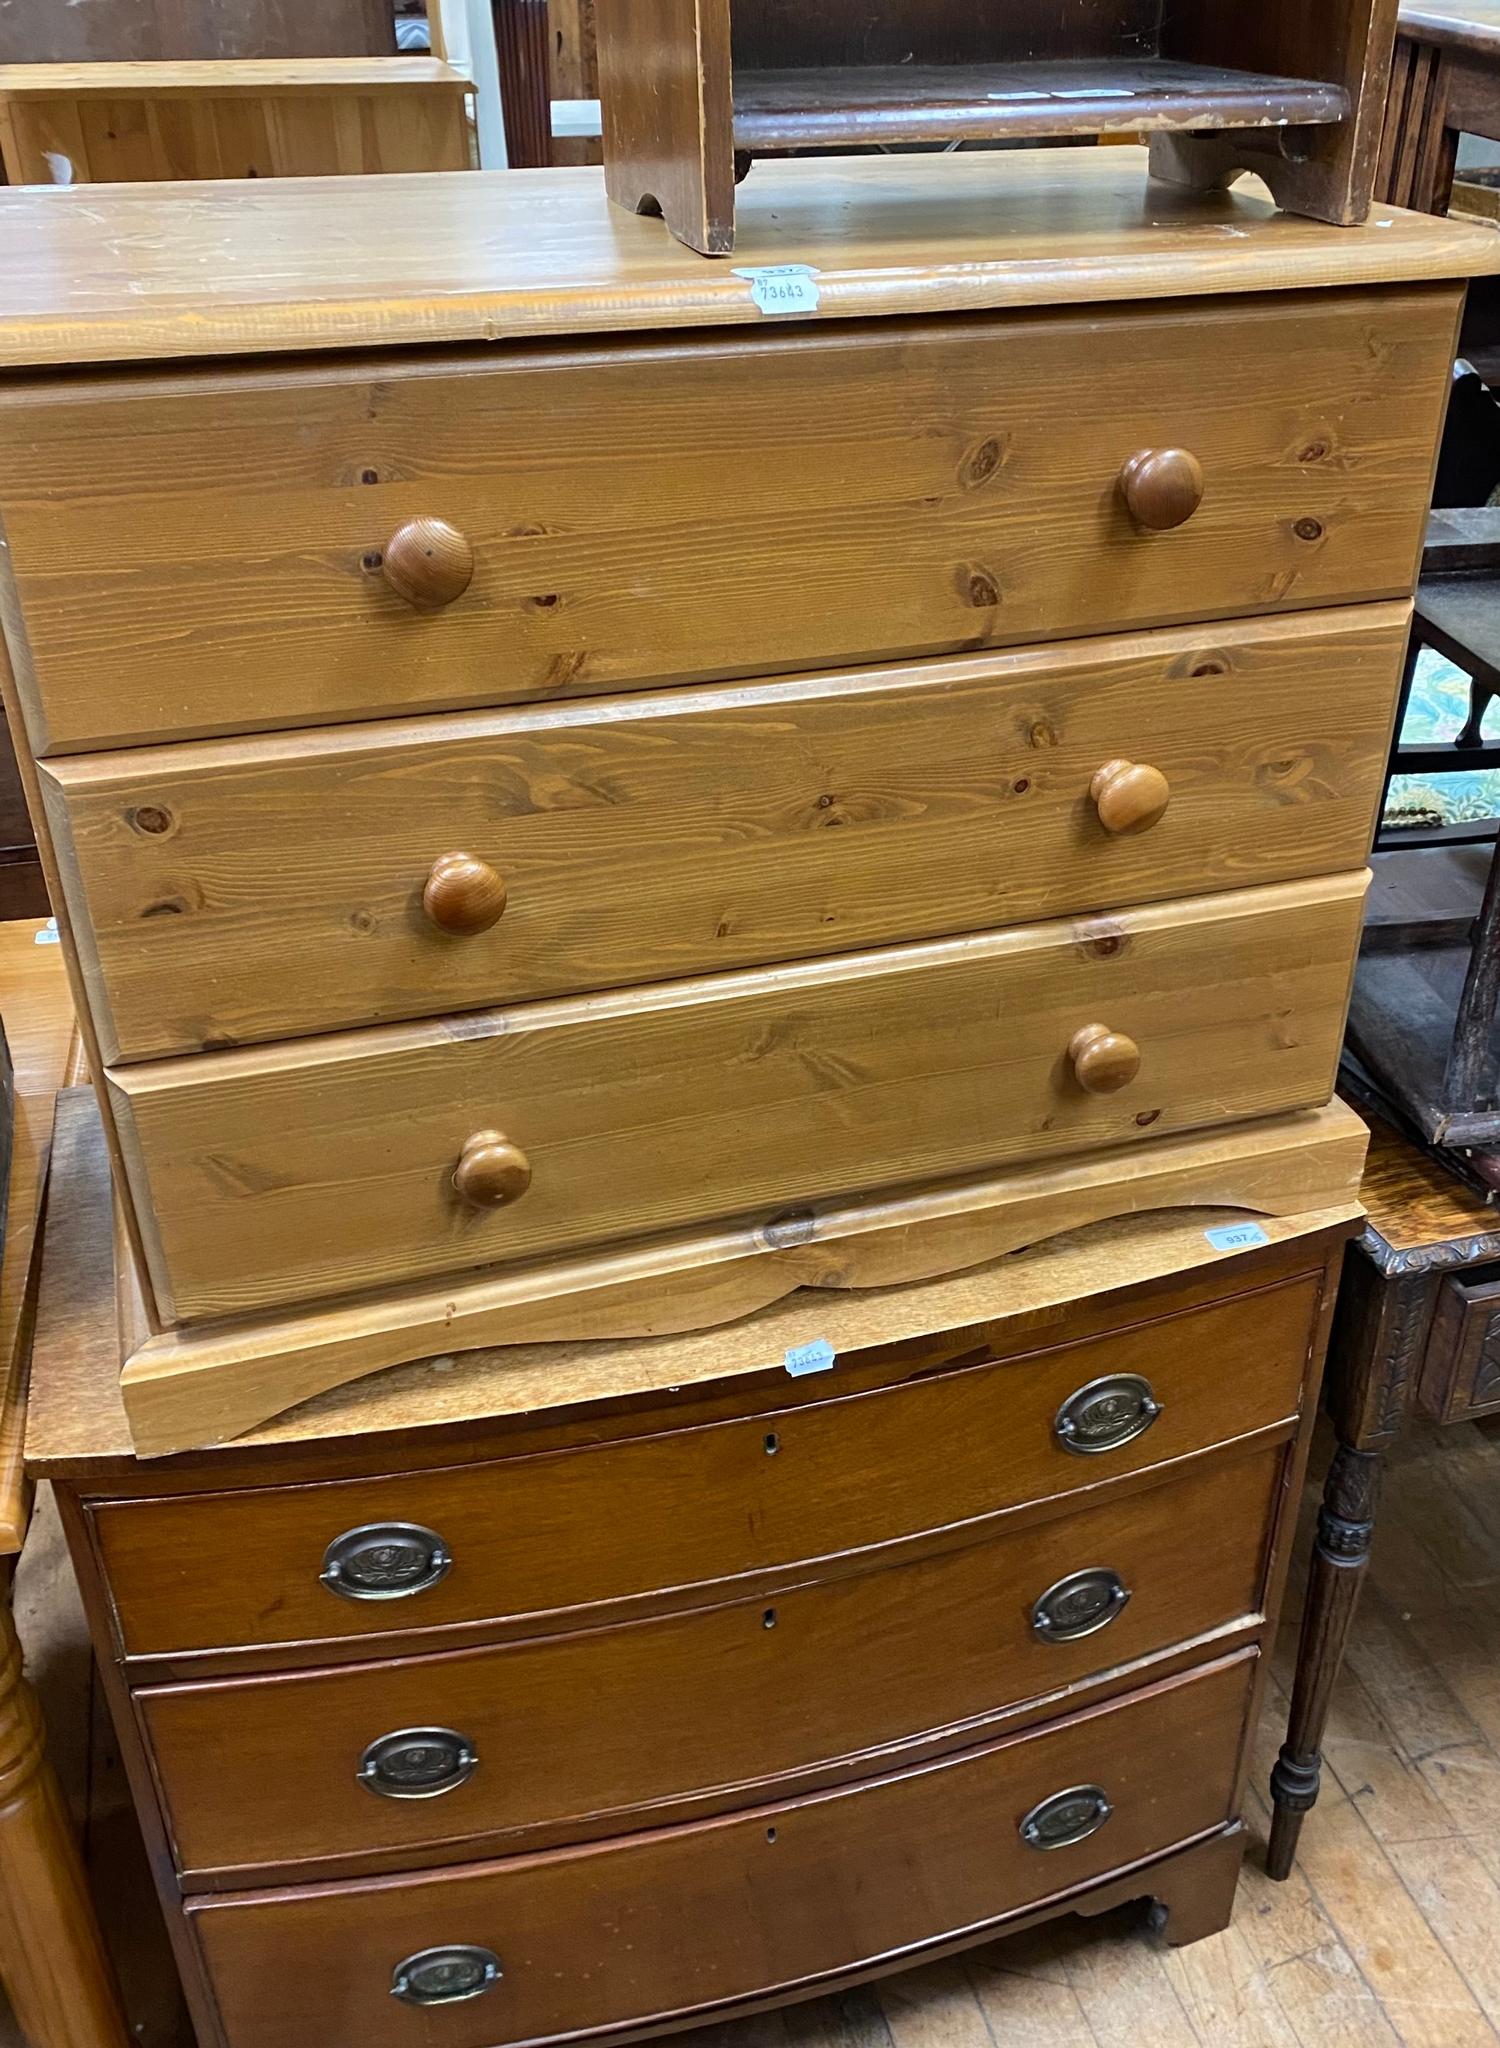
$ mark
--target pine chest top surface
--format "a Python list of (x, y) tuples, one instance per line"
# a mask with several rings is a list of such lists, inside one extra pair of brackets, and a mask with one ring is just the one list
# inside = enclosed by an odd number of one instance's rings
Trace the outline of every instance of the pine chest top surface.
[(514, 338), (793, 324), (761, 313), (743, 270), (802, 263), (818, 272), (815, 321), (1455, 279), (1500, 271), (1500, 236), (1488, 228), (1378, 206), (1364, 228), (1337, 228), (1277, 212), (1256, 182), (1204, 197), (1149, 182), (1143, 149), (1110, 147), (891, 158), (789, 160), (759, 165), (739, 193), (740, 238), (733, 258), (710, 261), (674, 243), (662, 223), (608, 205), (598, 169), (0, 190), (0, 369), (212, 358), (273, 352), (490, 342)]

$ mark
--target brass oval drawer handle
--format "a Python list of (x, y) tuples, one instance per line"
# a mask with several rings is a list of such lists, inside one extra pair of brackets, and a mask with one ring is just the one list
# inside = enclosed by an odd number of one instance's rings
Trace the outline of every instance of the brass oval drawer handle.
[(1132, 1595), (1117, 1572), (1101, 1566), (1079, 1570), (1057, 1581), (1038, 1597), (1032, 1606), (1031, 1625), (1034, 1633), (1043, 1640), (1059, 1643), (1078, 1641), (1102, 1630), (1118, 1619)]
[(487, 1948), (469, 1945), (451, 1945), (418, 1951), (397, 1965), (392, 1975), (391, 1995), (411, 2005), (429, 2007), (456, 2003), (481, 1996), (502, 1980), (503, 1972), (499, 1956)]
[(435, 1799), (459, 1788), (471, 1778), (479, 1763), (478, 1753), (463, 1735), (443, 1727), (397, 1730), (373, 1740), (364, 1751), (356, 1774), (359, 1782), (381, 1797), (403, 1800)]
[(1169, 807), (1171, 791), (1167, 777), (1153, 766), (1117, 759), (1104, 764), (1091, 779), (1090, 791), (1102, 826), (1113, 835), (1134, 835), (1151, 829), (1159, 823)]
[(524, 1152), (500, 1132), (488, 1130), (475, 1133), (466, 1141), (453, 1175), (454, 1186), (465, 1201), (478, 1208), (499, 1208), (514, 1202), (526, 1193), (531, 1183), (531, 1166)]
[(1101, 1455), (1124, 1447), (1144, 1434), (1164, 1411), (1146, 1378), (1131, 1373), (1103, 1376), (1078, 1389), (1061, 1405), (1053, 1425), (1053, 1435), (1061, 1447), (1077, 1455)]
[(319, 1579), (327, 1589), (349, 1600), (384, 1601), (412, 1597), (431, 1588), (446, 1576), (454, 1560), (445, 1543), (435, 1532), (420, 1525), (394, 1522), (364, 1525), (342, 1534), (327, 1546)]
[(507, 905), (507, 885), (492, 866), (466, 852), (448, 852), (433, 864), (423, 889), (422, 902), (425, 914), (436, 928), (453, 936), (475, 936), (492, 928), (499, 921)]
[(1168, 531), (1184, 525), (1199, 510), (1204, 494), (1204, 477), (1201, 464), (1191, 452), (1178, 448), (1139, 451), (1123, 465), (1119, 482), (1129, 512), (1138, 525), (1152, 531)]
[(1111, 1817), (1114, 1809), (1101, 1787), (1086, 1784), (1060, 1791), (1032, 1808), (1019, 1825), (1020, 1838), (1031, 1848), (1049, 1851), (1072, 1846), (1092, 1837)]
[(1080, 1028), (1070, 1040), (1068, 1051), (1078, 1085), (1088, 1094), (1101, 1095), (1116, 1093), (1133, 1083), (1139, 1075), (1142, 1059), (1139, 1047), (1133, 1040), (1103, 1024), (1094, 1023)]
[(439, 609), (455, 601), (471, 585), (475, 564), (472, 546), (461, 532), (443, 519), (423, 515), (401, 524), (383, 550), (381, 569), (387, 583), (401, 598), (418, 609)]

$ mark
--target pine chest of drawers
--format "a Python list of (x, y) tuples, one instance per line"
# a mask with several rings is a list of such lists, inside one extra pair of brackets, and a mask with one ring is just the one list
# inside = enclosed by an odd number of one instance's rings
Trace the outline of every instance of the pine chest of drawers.
[[(731, 1322), (798, 1288), (882, 1285), (977, 1265), (1076, 1223), (1197, 1200), (1286, 1214), (1350, 1192), (1351, 1131), (1328, 1107), (1464, 275), (1496, 264), (1484, 232), (1387, 213), (1348, 232), (1276, 215), (1256, 197), (1143, 194), (1139, 162), (1084, 151), (946, 164), (788, 165), (755, 181), (736, 269), (710, 266), (605, 206), (596, 177), (382, 182), (379, 225), (361, 181), (299, 189), (3, 196), (0, 265), (23, 280), (0, 316), (0, 514), (9, 707), (52, 869), (117, 1169), (125, 1399), (142, 1452), (214, 1442), (368, 1370), (486, 1344), (649, 1335)], [(767, 319), (754, 276), (763, 259), (816, 271), (816, 316)]]
[(499, 2048), (588, 2037), (620, 2040), (838, 1987), (1048, 1916), (1154, 1898), (1175, 1943), (1226, 1924), (1241, 1854), (1246, 1751), (1280, 1600), (1349, 1206), (1264, 1223), (1260, 1249), (1216, 1250), (1224, 1212), (1106, 1222), (975, 1273), (856, 1297), (870, 1328), (842, 1327), (836, 1368), (801, 1378), (763, 1361), (805, 1348), (806, 1310), (787, 1300), (750, 1319), (756, 1363), (727, 1369), (711, 1332), (641, 1343), (524, 1346), (366, 1380), (230, 1447), (135, 1461), (117, 1382), (105, 1145), (90, 1098), (77, 1090), (61, 1106), (33, 1365), (29, 1452), (57, 1489), (201, 2048)]

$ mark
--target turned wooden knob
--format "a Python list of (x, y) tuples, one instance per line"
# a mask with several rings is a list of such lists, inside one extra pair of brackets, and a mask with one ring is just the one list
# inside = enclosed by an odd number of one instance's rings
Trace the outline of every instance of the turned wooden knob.
[(442, 519), (424, 516), (412, 519), (397, 529), (384, 550), (382, 569), (387, 582), (407, 603), (422, 609), (437, 609), (454, 601), (469, 587), (474, 571), (473, 548), (462, 533)]
[(531, 1184), (531, 1166), (524, 1152), (498, 1131), (488, 1130), (473, 1134), (466, 1142), (453, 1176), (454, 1186), (465, 1201), (478, 1208), (499, 1208), (515, 1201), (525, 1194)]
[(1088, 1093), (1099, 1095), (1117, 1092), (1136, 1080), (1141, 1064), (1141, 1053), (1134, 1041), (1102, 1024), (1091, 1024), (1077, 1031), (1070, 1042), (1069, 1053), (1079, 1085)]
[(1106, 763), (1092, 778), (1090, 789), (1102, 826), (1111, 833), (1123, 835), (1144, 832), (1158, 824), (1169, 806), (1171, 791), (1167, 778), (1155, 767), (1119, 759)]
[(430, 921), (441, 930), (452, 935), (471, 936), (492, 929), (506, 909), (507, 892), (504, 880), (489, 864), (465, 852), (454, 852), (443, 855), (433, 866), (422, 891), (423, 908)]
[(1198, 511), (1204, 492), (1203, 468), (1195, 456), (1184, 449), (1142, 450), (1127, 461), (1121, 473), (1121, 486), (1129, 511), (1138, 524), (1156, 532), (1180, 527)]

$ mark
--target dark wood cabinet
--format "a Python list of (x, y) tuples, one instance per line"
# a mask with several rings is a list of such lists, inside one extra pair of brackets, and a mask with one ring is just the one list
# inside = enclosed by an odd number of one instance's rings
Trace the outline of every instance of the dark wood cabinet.
[(612, 197), (631, 210), (662, 213), (675, 236), (707, 255), (728, 253), (734, 246), (735, 184), (755, 154), (822, 148), (1010, 141), (1108, 133), (1152, 135), (1154, 176), (1205, 190), (1248, 168), (1263, 177), (1283, 207), (1339, 224), (1359, 222), (1368, 212), (1395, 26), (1396, 0), (1329, 0), (1318, 6), (1210, 0), (1164, 9), (1158, 0), (899, 0), (876, 8), (860, 0), (611, 0), (596, 22), (607, 171)]

